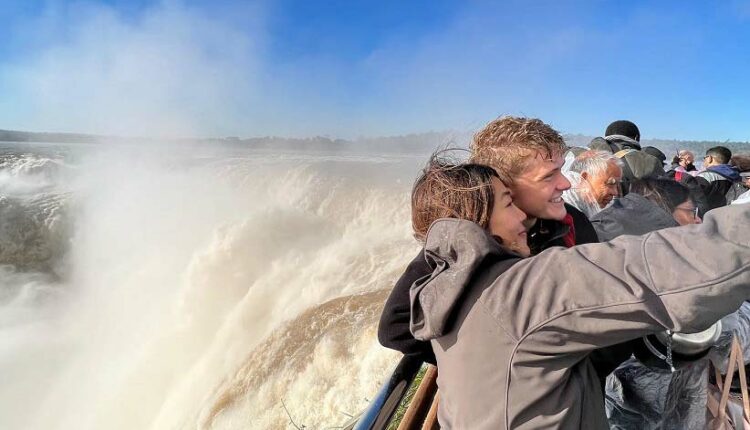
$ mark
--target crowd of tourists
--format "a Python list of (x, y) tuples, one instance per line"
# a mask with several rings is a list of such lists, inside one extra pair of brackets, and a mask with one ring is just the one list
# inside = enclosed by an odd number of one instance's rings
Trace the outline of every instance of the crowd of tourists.
[[(586, 148), (568, 147), (559, 133), (540, 120), (506, 116), (490, 122), (474, 136), (467, 161), (460, 161), (444, 151), (433, 155), (413, 186), (411, 204), (413, 236), (424, 245), (395, 285), (385, 305), (377, 334), (382, 345), (437, 365), (440, 396), (438, 416), (441, 429), (692, 429), (705, 428), (710, 365), (725, 373), (732, 338), (750, 351), (750, 262), (750, 204), (750, 156), (735, 155), (723, 145), (708, 149), (699, 169), (692, 151), (681, 150), (670, 159), (656, 147), (641, 147), (640, 129), (631, 121), (615, 121)], [(698, 351), (679, 350), (680, 341), (692, 346), (705, 337), (712, 339)]]

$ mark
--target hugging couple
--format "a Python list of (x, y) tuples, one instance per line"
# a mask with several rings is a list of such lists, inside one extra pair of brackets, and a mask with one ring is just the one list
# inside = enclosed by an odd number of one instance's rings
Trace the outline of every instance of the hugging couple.
[[(601, 244), (584, 214), (562, 202), (562, 193), (571, 185), (561, 172), (567, 148), (560, 134), (538, 119), (504, 117), (493, 121), (474, 136), (469, 163), (455, 163), (433, 156), (412, 190), (412, 223), (415, 237), (425, 245), (400, 278), (385, 306), (378, 333), (381, 344), (408, 354), (417, 354), (438, 366), (440, 397), (438, 417), (442, 429), (513, 429), (518, 428), (607, 429), (602, 380), (632, 353), (627, 342), (663, 330), (692, 333), (705, 329), (737, 309), (750, 294), (750, 208), (739, 205), (712, 210), (701, 224), (664, 229), (641, 236), (623, 236)], [(700, 250), (685, 245), (689, 242), (702, 243)]]

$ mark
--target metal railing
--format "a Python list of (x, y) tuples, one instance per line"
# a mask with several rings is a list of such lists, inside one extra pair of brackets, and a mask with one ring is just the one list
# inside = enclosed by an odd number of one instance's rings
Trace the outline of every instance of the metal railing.
[(411, 356), (404, 356), (399, 362), (388, 381), (384, 384), (368, 407), (361, 415), (355, 424), (344, 428), (347, 430), (385, 430), (390, 422), (395, 412), (420, 369), (422, 365), (423, 361), (417, 357)]

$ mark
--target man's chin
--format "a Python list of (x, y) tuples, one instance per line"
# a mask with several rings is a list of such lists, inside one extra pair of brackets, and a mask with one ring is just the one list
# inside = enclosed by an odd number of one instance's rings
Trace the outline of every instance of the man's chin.
[(534, 225), (537, 219), (553, 220), (562, 221), (568, 213), (562, 200), (558, 203), (546, 202), (548, 203), (542, 206), (536, 207), (532, 210), (524, 210), (528, 217), (524, 224), (525, 225)]
[(547, 216), (542, 218), (553, 220), (562, 221), (566, 217), (567, 213), (563, 203), (556, 204), (551, 203), (546, 207)]

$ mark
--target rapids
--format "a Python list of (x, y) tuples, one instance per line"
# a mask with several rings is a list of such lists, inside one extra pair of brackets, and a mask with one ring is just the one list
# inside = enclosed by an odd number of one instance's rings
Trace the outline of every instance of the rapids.
[(293, 428), (289, 419), (308, 428), (335, 428), (366, 406), (398, 358), (377, 344), (375, 326), (388, 290), (419, 248), (410, 236), (408, 192), (425, 155), (253, 150), (235, 146), (170, 146), (1, 144), (0, 149), (0, 373), (0, 429), (168, 429)]

